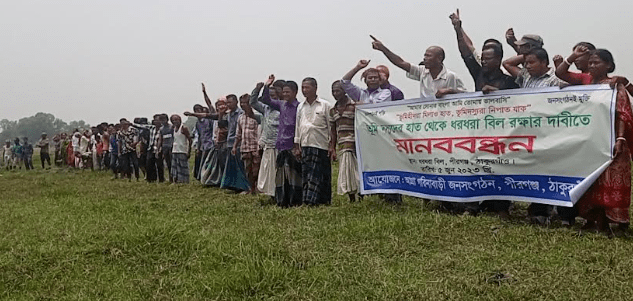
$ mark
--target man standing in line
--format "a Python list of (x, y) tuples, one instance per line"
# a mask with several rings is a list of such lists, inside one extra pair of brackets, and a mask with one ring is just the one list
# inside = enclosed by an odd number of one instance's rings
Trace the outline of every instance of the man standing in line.
[(51, 162), (49, 152), (49, 140), (47, 139), (47, 135), (46, 133), (42, 133), (41, 138), (38, 142), (36, 146), (40, 148), (40, 159), (43, 170), (45, 167), (45, 161), (48, 162), (49, 168), (49, 170), (51, 166)]
[(182, 124), (181, 116), (173, 114), (170, 118), (174, 130), (172, 151), (171, 176), (173, 179), (173, 183), (189, 183), (189, 172), (188, 159), (190, 158), (190, 154), (192, 142), (191, 136), (188, 128)]
[(462, 81), (454, 72), (449, 70), (444, 67), (443, 62), (445, 58), (445, 52), (440, 46), (431, 46), (426, 50), (424, 55), (423, 66), (415, 65), (405, 61), (386, 47), (383, 43), (372, 36), (370, 36), (373, 40), (372, 45), (373, 49), (380, 51), (388, 58), (390, 62), (407, 72), (407, 77), (420, 82), (420, 98), (439, 98), (445, 95), (464, 92), (466, 91)]
[(339, 80), (332, 84), (332, 94), (336, 101), (335, 106), (330, 109), (331, 135), (329, 150), (332, 161), (339, 160), (339, 171), (338, 176), (337, 191), (339, 195), (347, 194), (349, 198), (350, 202), (355, 202), (359, 187), (360, 182), (359, 177), (355, 143), (354, 123), (355, 117), (355, 103), (345, 93)]
[(109, 166), (113, 173), (113, 177), (112, 180), (117, 179), (120, 172), (119, 152), (118, 141), (119, 141), (118, 134), (118, 127), (120, 130), (120, 123), (115, 125), (110, 125), (108, 128), (110, 142), (109, 145), (110, 161)]
[[(56, 134), (53, 139), (54, 157), (54, 162), (57, 167), (61, 167), (62, 157), (63, 159), (62, 152), (62, 140), (63, 140), (60, 135), (61, 134)], [(63, 132), (62, 135), (64, 135)]]
[(282, 92), (283, 101), (279, 100), (271, 99), (270, 91), (270, 87), (275, 80), (274, 75), (270, 75), (264, 86), (261, 102), (280, 112), (279, 119), (278, 134), (276, 143), (276, 147), (279, 153), (276, 162), (277, 166), (275, 196), (276, 201), (278, 206), (282, 207), (299, 206), (302, 202), (302, 191), (301, 164), (292, 153), (293, 143), (294, 143), (297, 108), (299, 104), (296, 98), (298, 87), (294, 81), (286, 81), (283, 87)]
[(30, 170), (34, 169), (32, 161), (33, 154), (34, 152), (33, 145), (28, 142), (28, 137), (23, 137), (23, 143), (22, 147), (23, 153), (23, 159), (26, 170)]
[[(503, 64), (504, 68), (514, 77), (521, 88), (533, 88), (556, 87), (567, 83), (556, 77), (554, 68), (549, 67), (549, 57), (547, 51), (541, 48), (532, 48), (527, 54), (515, 56), (504, 61)], [(535, 203), (531, 203), (528, 208), (528, 214), (532, 223), (536, 224), (545, 225), (550, 224), (550, 218), (553, 212), (554, 207), (550, 205)], [(518, 67), (521, 63), (524, 67)]]
[[(481, 55), (481, 63), (478, 62), (473, 50), (472, 43), (462, 28), (462, 22), (458, 12), (449, 15), (457, 37), (458, 48), (463, 59), (475, 83), (475, 90), (487, 93), (499, 90), (514, 89), (518, 87), (513, 78), (503, 73), (501, 69), (501, 64), (503, 57), (503, 50), (501, 45), (498, 41), (489, 39), (483, 44)], [(481, 203), (486, 207), (499, 214), (500, 217), (505, 218), (509, 217), (509, 210), (511, 202), (503, 200), (491, 200)], [(478, 214), (481, 208), (479, 202), (467, 202), (453, 205), (445, 203), (445, 206), (458, 211), (462, 211), (466, 214), (474, 215)]]
[[(238, 100), (236, 94), (231, 94), (226, 96), (227, 102), (228, 112), (226, 116), (228, 123), (227, 147), (229, 152), (220, 188), (226, 188), (238, 192), (246, 191), (249, 189), (243, 163), (241, 159), (241, 154), (239, 149), (239, 145), (235, 144), (239, 116), (243, 114), (243, 112), (238, 106)], [(235, 153), (232, 149), (236, 149)]]
[[(273, 109), (268, 105), (261, 103), (261, 97), (258, 97), (264, 85), (263, 81), (256, 85), (250, 96), (250, 106), (263, 115), (261, 127), (262, 129), (259, 144), (263, 151), (257, 181), (257, 190), (263, 194), (270, 196), (274, 204), (275, 200), (275, 178), (277, 170), (276, 166), (277, 150), (275, 145), (277, 140), (279, 120), (279, 111)], [(273, 83), (273, 87), (270, 91), (270, 97), (275, 100), (279, 101), (284, 81), (277, 80)]]
[(23, 151), (19, 138), (15, 138), (14, 143), (11, 150), (12, 156), (12, 162), (13, 168), (14, 170), (19, 169), (21, 170), (23, 161)]
[[(213, 137), (215, 121), (211, 119), (207, 118), (198, 118), (196, 125), (199, 137), (198, 142), (198, 148), (200, 151), (200, 163), (198, 167), (198, 173), (196, 173), (197, 179), (200, 180), (200, 171), (202, 170), (201, 166), (214, 148), (214, 137)], [(205, 102), (207, 107), (201, 107), (202, 113), (215, 114), (216, 110), (210, 99), (207, 94), (205, 85), (202, 82), (202, 89)]]
[(139, 180), (139, 173), (138, 158), (136, 154), (136, 145), (138, 142), (138, 131), (134, 128), (130, 126), (130, 122), (124, 118), (120, 119), (121, 129), (118, 134), (119, 163), (123, 176), (128, 178), (131, 182), (132, 169), (133, 167), (135, 176), (137, 181)]
[(303, 204), (312, 206), (317, 205), (330, 204), (332, 195), (331, 188), (331, 166), (329, 150), (330, 130), (330, 112), (331, 106), (328, 101), (322, 99), (317, 96), (317, 81), (313, 78), (309, 77), (302, 80), (302, 92), (306, 100), (298, 105), (297, 111), (293, 153), (296, 157), (301, 159), (302, 167), (302, 176)]
[(3, 149), (3, 163), (6, 170), (11, 170), (12, 164), (12, 159), (11, 144), (10, 140), (7, 140)]
[(171, 166), (172, 160), (171, 156), (172, 152), (173, 138), (174, 132), (173, 128), (169, 123), (167, 114), (161, 114), (160, 117), (161, 126), (160, 131), (160, 137), (162, 153), (162, 160), (163, 158), (168, 171), (169, 177), (169, 182), (173, 184), (173, 179), (171, 173)]
[(142, 124), (133, 124), (132, 126), (138, 129), (142, 128), (148, 131), (149, 135), (147, 140), (146, 155), (146, 162), (145, 166), (146, 172), (146, 182), (154, 182), (158, 180), (160, 183), (164, 182), (164, 168), (161, 156), (157, 152), (160, 148), (159, 139), (160, 133), (159, 129), (160, 125), (159, 114), (153, 116), (152, 125)]
[(250, 98), (249, 94), (245, 94), (240, 97), (240, 106), (243, 112), (238, 119), (238, 126), (236, 136), (235, 145), (231, 153), (236, 156), (238, 145), (241, 154), (241, 158), (245, 167), (245, 171), (249, 184), (249, 189), (246, 194), (256, 194), (257, 176), (258, 176), (261, 159), (258, 144), (258, 129), (261, 122), (262, 116), (254, 113), (249, 103)]

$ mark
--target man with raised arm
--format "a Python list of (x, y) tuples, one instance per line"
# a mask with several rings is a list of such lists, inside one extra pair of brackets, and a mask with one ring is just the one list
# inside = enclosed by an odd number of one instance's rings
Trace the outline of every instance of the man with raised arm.
[(523, 36), (521, 40), (517, 40), (514, 32), (513, 28), (509, 28), (506, 32), (506, 42), (519, 54), (525, 54), (529, 52), (533, 48), (542, 48), (544, 44), (543, 39), (539, 35), (529, 34)]
[(352, 83), (351, 80), (359, 71), (367, 67), (370, 61), (368, 60), (360, 60), (357, 65), (344, 75), (341, 81), (342, 86), (344, 90), (351, 99), (357, 102), (364, 103), (378, 103), (386, 101), (391, 101), (391, 93), (389, 89), (380, 89), (380, 72), (374, 68), (367, 69), (363, 74), (363, 78), (367, 86), (366, 89), (361, 88)]
[[(277, 170), (276, 166), (277, 150), (275, 145), (277, 140), (279, 120), (279, 111), (273, 109), (269, 106), (261, 103), (260, 93), (264, 86), (264, 82), (259, 82), (250, 95), (250, 106), (264, 116), (261, 125), (261, 135), (259, 141), (259, 145), (263, 150), (259, 171), (257, 178), (257, 191), (271, 197), (273, 204), (275, 201), (275, 179)], [(277, 80), (273, 83), (273, 87), (270, 91), (271, 99), (280, 100), (281, 92), (283, 87), (284, 81)]]
[(374, 37), (370, 36), (373, 40), (372, 45), (373, 49), (380, 51), (388, 58), (390, 62), (407, 72), (407, 77), (414, 80), (420, 81), (420, 98), (438, 98), (450, 94), (465, 92), (466, 90), (461, 79), (453, 72), (444, 67), (443, 63), (445, 56), (444, 50), (438, 46), (431, 46), (426, 50), (424, 55), (423, 66), (415, 65), (405, 61), (386, 47), (383, 43)]
[[(214, 118), (201, 118), (199, 116), (196, 124), (196, 128), (199, 136), (197, 150), (197, 155), (199, 163), (195, 167), (194, 177), (200, 181), (200, 176), (201, 166), (214, 147), (213, 137), (214, 127)], [(207, 106), (206, 108), (200, 108), (200, 112), (214, 114), (216, 111), (207, 94), (205, 85), (202, 82), (202, 90), (205, 102)]]
[(503, 54), (503, 50), (500, 42), (493, 39), (487, 39), (482, 48), (480, 63), (477, 60), (472, 42), (468, 37), (462, 27), (462, 23), (458, 10), (449, 16), (451, 20), (457, 36), (458, 46), (461, 56), (475, 83), (475, 90), (486, 93), (498, 90), (512, 89), (519, 88), (512, 77), (504, 74), (500, 67), (502, 62)]
[[(528, 53), (511, 57), (503, 62), (503, 66), (512, 76), (516, 78), (516, 83), (522, 88), (538, 88), (559, 86), (566, 83), (560, 79), (555, 74), (555, 69), (549, 66), (549, 57), (547, 51), (542, 48), (532, 48)], [(520, 67), (519, 65), (523, 65), (525, 67)]]
[[(462, 27), (462, 22), (459, 14), (459, 10), (449, 16), (457, 36), (458, 48), (466, 66), (475, 83), (475, 90), (485, 93), (499, 90), (514, 89), (519, 87), (511, 76), (504, 74), (500, 67), (503, 59), (503, 51), (501, 43), (497, 40), (491, 39), (486, 40), (482, 48), (480, 63), (477, 59), (472, 41), (468, 37)], [(512, 202), (501, 200), (493, 200), (489, 201), (484, 201), (482, 207), (486, 207), (495, 212), (504, 218), (509, 217), (509, 209)], [(469, 203), (451, 204), (444, 204), (448, 207), (457, 211), (463, 211), (468, 214), (475, 215), (479, 213), (480, 209), (480, 202), (467, 202)]]
[(239, 97), (240, 107), (244, 113), (239, 116), (235, 143), (235, 147), (231, 150), (233, 155), (237, 155), (237, 149), (239, 148), (247, 179), (248, 179), (249, 187), (247, 194), (257, 194), (257, 178), (259, 171), (261, 159), (258, 143), (258, 129), (262, 119), (261, 115), (255, 113), (249, 103), (250, 101), (250, 94), (245, 94)]
[(299, 104), (296, 98), (298, 87), (294, 81), (289, 81), (285, 82), (282, 92), (283, 100), (279, 100), (271, 99), (270, 92), (270, 87), (273, 83), (275, 79), (274, 75), (270, 75), (264, 87), (261, 102), (280, 112), (276, 147), (279, 153), (277, 157), (277, 167), (275, 197), (278, 206), (282, 207), (297, 206), (302, 205), (302, 189), (301, 164), (292, 153), (295, 135), (295, 128), (297, 113), (297, 108)]

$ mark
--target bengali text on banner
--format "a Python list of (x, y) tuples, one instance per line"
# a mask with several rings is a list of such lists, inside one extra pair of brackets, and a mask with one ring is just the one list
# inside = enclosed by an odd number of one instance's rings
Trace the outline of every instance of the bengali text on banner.
[(484, 95), (480, 93), (455, 94), (440, 100), (427, 101), (419, 99), (357, 106), (355, 126), (362, 194), (395, 193), (444, 201), (465, 202), (489, 200), (510, 200), (532, 202), (570, 207), (576, 202), (611, 162), (614, 137), (615, 92), (607, 85), (593, 85), (531, 90), (517, 89)]

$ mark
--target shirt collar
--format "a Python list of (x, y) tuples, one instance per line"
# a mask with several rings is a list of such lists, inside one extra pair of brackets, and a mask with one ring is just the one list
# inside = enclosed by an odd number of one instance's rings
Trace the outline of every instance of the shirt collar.
[(307, 100), (302, 103), (304, 103), (311, 106), (316, 105), (324, 103), (325, 100), (321, 99), (317, 94), (315, 101), (311, 104), (313, 105), (310, 105), (307, 101)]
[(447, 79), (447, 70), (445, 66), (443, 65), (442, 64), (442, 68), (439, 74), (438, 75), (437, 79)]
[(542, 74), (541, 78), (547, 77), (550, 78), (548, 77), (553, 77), (555, 76), (555, 72), (554, 68), (550, 67), (548, 71), (543, 75)]
[[(437, 77), (438, 78), (433, 79), (434, 80), (442, 79), (446, 80), (447, 78), (447, 70), (445, 66), (443, 64), (440, 72)], [(424, 69), (424, 73), (429, 75), (432, 78), (432, 75), (430, 74), (430, 70), (424, 67), (425, 66), (419, 66)]]

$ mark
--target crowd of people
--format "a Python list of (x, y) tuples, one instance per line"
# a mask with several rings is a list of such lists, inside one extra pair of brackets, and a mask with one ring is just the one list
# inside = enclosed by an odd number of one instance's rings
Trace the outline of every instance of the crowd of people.
[[(198, 118), (194, 129), (186, 128), (179, 115), (155, 114), (150, 122), (145, 118), (138, 118), (131, 122), (122, 117), (117, 124), (104, 123), (90, 129), (58, 134), (49, 142), (45, 133), (37, 144), (41, 151), (42, 168), (50, 164), (49, 147), (54, 150), (54, 162), (59, 166), (111, 170), (114, 178), (139, 179), (141, 170), (147, 182), (189, 183), (190, 174), (203, 185), (217, 187), (247, 194), (265, 194), (280, 207), (329, 204), (331, 200), (332, 161), (339, 160), (337, 192), (353, 202), (359, 198), (359, 179), (354, 132), (354, 114), (356, 104), (403, 100), (405, 96), (402, 91), (389, 82), (389, 67), (382, 65), (369, 68), (370, 60), (360, 60), (352, 69), (330, 85), (334, 105), (317, 95), (317, 79), (305, 77), (301, 82), (302, 102), (297, 97), (299, 86), (295, 81), (277, 79), (271, 74), (265, 82), (258, 82), (250, 94), (222, 96), (213, 104), (202, 84), (205, 105), (196, 104), (191, 111), (183, 114)], [(459, 52), (475, 84), (475, 91), (489, 92), (510, 89), (528, 89), (557, 86), (597, 84), (609, 84), (617, 89), (615, 160), (573, 209), (537, 204), (529, 205), (528, 212), (534, 223), (547, 224), (556, 213), (565, 225), (572, 225), (578, 215), (587, 220), (585, 227), (608, 231), (610, 223), (618, 224), (620, 230), (628, 229), (631, 188), (631, 150), (633, 139), (633, 118), (628, 94), (633, 92), (633, 85), (624, 77), (610, 75), (615, 69), (614, 58), (608, 50), (598, 48), (587, 42), (578, 43), (567, 58), (557, 55), (553, 57), (553, 68), (541, 36), (529, 34), (517, 40), (511, 28), (506, 33), (506, 41), (515, 53), (504, 61), (503, 43), (495, 39), (486, 39), (479, 53), (465, 31), (458, 11), (449, 17), (456, 34)], [(441, 98), (445, 95), (466, 92), (462, 79), (444, 66), (445, 54), (441, 46), (428, 47), (420, 64), (412, 64), (397, 55), (372, 35), (372, 49), (383, 53), (392, 64), (405, 71), (408, 78), (419, 81), (421, 98)], [(509, 216), (511, 201), (494, 201), (455, 203), (441, 202), (440, 207), (453, 212), (475, 215), (483, 211), (493, 211), (503, 217)], [(33, 168), (32, 159), (33, 148), (25, 138), (22, 145), (17, 137), (13, 146), (8, 140), (4, 150), (4, 158), (10, 168)], [(381, 195), (386, 202), (401, 202), (401, 195)], [(361, 87), (351, 82), (359, 71), (365, 86)], [(193, 152), (195, 159), (192, 174), (189, 169), (189, 159)], [(579, 72), (568, 71), (573, 64)]]

